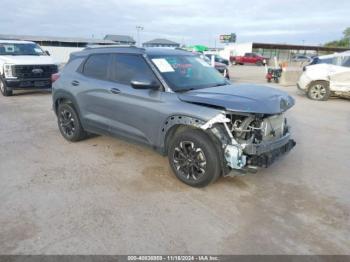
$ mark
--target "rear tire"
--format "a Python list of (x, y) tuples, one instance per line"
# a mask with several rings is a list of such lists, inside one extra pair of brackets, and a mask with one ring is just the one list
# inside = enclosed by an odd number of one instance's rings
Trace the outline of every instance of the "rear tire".
[(194, 129), (187, 129), (175, 135), (175, 136), (170, 142), (168, 153), (168, 157), (170, 165), (177, 178), (184, 183), (193, 187), (204, 187), (217, 180), (221, 173), (220, 157), (216, 147), (215, 147), (214, 143), (207, 134), (200, 130)]
[(307, 95), (310, 99), (318, 101), (325, 101), (329, 99), (331, 93), (330, 90), (329, 86), (329, 82), (325, 81), (315, 81), (311, 83), (308, 89)]
[(262, 66), (263, 64), (263, 62), (261, 61), (257, 61), (256, 64), (258, 66)]
[(84, 130), (82, 126), (79, 118), (77, 113), (72, 104), (68, 102), (64, 102), (64, 103), (58, 105), (57, 114), (58, 126), (61, 133), (64, 138), (69, 141), (74, 142), (82, 140), (86, 138), (87, 134)]
[(3, 96), (11, 96), (13, 95), (13, 91), (8, 89), (5, 82), (4, 83), (3, 79), (0, 78), (0, 90)]

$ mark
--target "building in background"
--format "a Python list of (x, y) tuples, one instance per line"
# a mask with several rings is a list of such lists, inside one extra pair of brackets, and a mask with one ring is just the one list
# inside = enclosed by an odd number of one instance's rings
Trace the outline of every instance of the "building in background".
[(44, 50), (48, 51), (53, 58), (57, 63), (65, 63), (69, 60), (70, 53), (84, 49), (87, 45), (108, 45), (115, 44), (115, 42), (110, 40), (97, 39), (93, 38), (62, 37), (42, 36), (20, 35), (8, 35), (0, 34), (0, 39), (7, 40), (18, 40), (31, 41), (36, 43), (40, 45)]
[(104, 37), (104, 40), (109, 40), (115, 42), (116, 44), (125, 45), (135, 45), (136, 43), (136, 42), (132, 37), (125, 35), (115, 35), (109, 34)]
[(342, 52), (350, 50), (350, 48), (337, 48), (320, 46), (304, 45), (279, 44), (269, 43), (262, 43), (251, 42), (247, 43), (234, 43), (226, 45), (223, 50), (219, 51), (218, 54), (224, 58), (229, 59), (230, 56), (241, 56), (247, 53), (255, 52), (260, 54), (265, 57), (270, 58), (276, 57), (280, 61), (290, 61), (294, 55), (298, 54), (319, 55), (328, 54), (336, 52)]
[(176, 48), (180, 47), (180, 44), (167, 39), (154, 39), (143, 43), (143, 47), (171, 47)]

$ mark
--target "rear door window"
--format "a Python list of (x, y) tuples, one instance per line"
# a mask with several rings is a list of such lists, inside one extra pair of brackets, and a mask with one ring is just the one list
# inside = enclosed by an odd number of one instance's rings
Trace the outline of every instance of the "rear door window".
[(83, 74), (89, 77), (90, 77), (103, 80), (107, 80), (108, 76), (108, 68), (110, 61), (110, 54), (96, 54), (89, 56), (83, 67)]

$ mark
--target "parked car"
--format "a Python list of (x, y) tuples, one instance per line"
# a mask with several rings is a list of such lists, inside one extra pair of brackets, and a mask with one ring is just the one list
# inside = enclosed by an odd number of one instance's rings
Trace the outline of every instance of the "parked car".
[(237, 64), (241, 65), (248, 64), (254, 64), (260, 66), (264, 65), (268, 63), (268, 58), (262, 56), (256, 53), (245, 53), (245, 55), (243, 56), (230, 56), (230, 60), (231, 64)]
[(332, 64), (336, 62), (334, 59), (336, 56), (336, 54), (332, 54), (330, 55), (316, 56), (312, 58), (312, 59), (308, 64), (303, 67), (303, 71), (305, 71), (308, 66), (319, 64)]
[(19, 89), (46, 88), (51, 88), (51, 75), (58, 71), (58, 67), (48, 53), (43, 50), (40, 46), (33, 42), (26, 41), (6, 40), (0, 40), (0, 91), (5, 96), (10, 96), (13, 94), (13, 90)]
[[(223, 76), (229, 80), (230, 80), (230, 76), (229, 69), (227, 65), (219, 62), (214, 62), (214, 65), (215, 69), (219, 71)], [(201, 54), (199, 54), (199, 57), (205, 61), (210, 65), (211, 65), (211, 61), (208, 57), (208, 56)]]
[(90, 48), (74, 53), (59, 75), (54, 75), (53, 94), (53, 107), (57, 117), (58, 127), (63, 137), (69, 141), (78, 141), (86, 138), (88, 133), (102, 134), (121, 137), (150, 146), (168, 157), (172, 170), (181, 181), (191, 186), (200, 187), (206, 186), (221, 176), (228, 176), (231, 170), (242, 172), (254, 172), (260, 167), (267, 167), (281, 155), (291, 150), (296, 143), (292, 139), (284, 112), (294, 105), (294, 100), (285, 92), (265, 86), (243, 85), (233, 85), (223, 77), (214, 69), (194, 54), (185, 51), (157, 48), (143, 48), (110, 46), (107, 47)]
[(309, 98), (314, 100), (323, 101), (328, 100), (331, 95), (341, 96), (346, 97), (350, 97), (350, 52), (345, 53), (337, 54), (333, 56), (331, 64), (324, 63), (307, 66), (300, 78), (297, 85), (300, 90), (307, 94)]
[(294, 55), (291, 60), (294, 62), (308, 62), (312, 61), (312, 58), (311, 57), (306, 55), (302, 55), (298, 54), (299, 55)]
[(211, 57), (214, 56), (214, 58), (215, 62), (227, 65), (228, 67), (229, 63), (229, 60), (226, 59), (221, 57), (221, 56), (214, 54), (205, 54), (205, 56), (207, 56), (211, 61)]

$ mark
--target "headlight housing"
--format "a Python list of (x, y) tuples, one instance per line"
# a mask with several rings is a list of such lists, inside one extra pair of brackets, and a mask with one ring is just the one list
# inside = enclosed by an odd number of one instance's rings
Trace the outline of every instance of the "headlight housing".
[(15, 65), (11, 64), (5, 63), (3, 67), (4, 77), (7, 78), (15, 78), (14, 74), (13, 73), (13, 66)]

